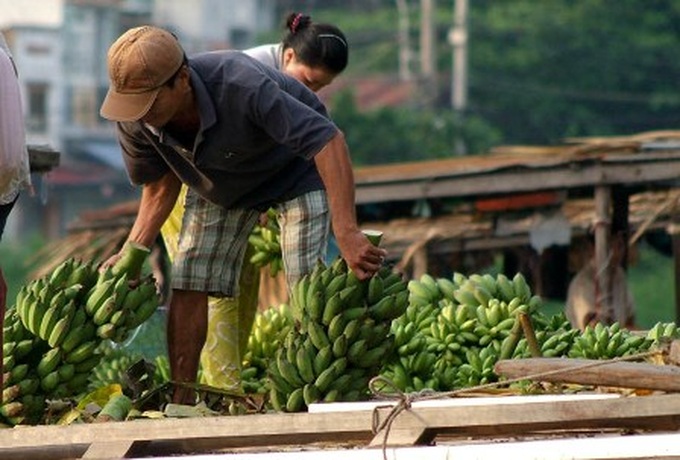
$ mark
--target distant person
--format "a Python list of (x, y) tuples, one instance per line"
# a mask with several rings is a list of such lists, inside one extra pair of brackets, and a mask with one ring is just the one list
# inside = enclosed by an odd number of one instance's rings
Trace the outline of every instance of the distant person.
[[(346, 36), (335, 25), (313, 22), (310, 16), (299, 13), (290, 13), (286, 19), (286, 31), (280, 43), (268, 44), (249, 49), (243, 52), (266, 65), (293, 77), (315, 92), (330, 84), (347, 67), (349, 52)], [(210, 298), (209, 321), (206, 344), (201, 356), (202, 375), (206, 384), (231, 390), (238, 390), (240, 386), (240, 368), (258, 306), (259, 281), (260, 269), (250, 262), (251, 252), (249, 248), (245, 255), (239, 279), (239, 296), (235, 298)], [(187, 187), (183, 186), (175, 207), (161, 230), (171, 261), (177, 251), (177, 238), (181, 229)], [(296, 281), (297, 277), (288, 276), (288, 286)], [(321, 259), (328, 256), (320, 251), (317, 257)], [(265, 218), (266, 213), (262, 213), (261, 219)]]
[[(0, 176), (0, 239), (1, 241), (8, 217), (18, 198), (20, 191), (30, 185), (30, 170), (28, 154), (25, 138), (23, 111), (17, 71), (8, 46), (2, 33), (0, 32)], [(0, 267), (0, 323), (4, 320), (8, 288)], [(2, 375), (0, 375), (0, 389), (2, 385)], [(0, 342), (2, 338), (2, 332), (0, 328)], [(2, 358), (2, 351), (0, 351), (0, 358)]]
[(349, 53), (348, 43), (342, 31), (337, 27), (330, 24), (313, 22), (310, 16), (299, 13), (291, 13), (286, 20), (286, 33), (280, 43), (263, 45), (243, 51), (263, 63), (294, 77), (315, 92), (330, 84), (338, 75), (344, 71), (348, 63)]
[(609, 270), (609, 278), (612, 296), (611, 301), (614, 317), (610, 319), (603, 310), (605, 306), (604, 297), (607, 291), (601, 284), (594, 257), (594, 241), (589, 241), (589, 260), (573, 278), (569, 285), (566, 306), (566, 315), (573, 327), (582, 330), (587, 326), (601, 322), (607, 324), (618, 322), (623, 327), (631, 329), (635, 327), (635, 312), (633, 295), (628, 286), (626, 271), (622, 268), (622, 263), (625, 252), (625, 240), (620, 234), (612, 239), (609, 262), (603, 270)]

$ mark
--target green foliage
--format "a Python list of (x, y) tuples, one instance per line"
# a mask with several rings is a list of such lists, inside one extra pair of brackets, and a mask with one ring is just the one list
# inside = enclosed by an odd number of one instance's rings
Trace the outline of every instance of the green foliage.
[(355, 165), (380, 164), (451, 157), (453, 153), (453, 147), (458, 139), (465, 141), (468, 151), (485, 151), (498, 141), (500, 134), (481, 119), (475, 116), (467, 118), (459, 125), (454, 113), (449, 110), (431, 110), (415, 108), (383, 108), (366, 112), (358, 111), (351, 92), (343, 92), (334, 98), (332, 111), (334, 121), (343, 129)]
[(476, 2), (471, 9), (470, 34), (470, 99), (475, 111), (494, 124), (503, 127), (507, 141), (539, 143), (557, 141), (566, 136), (619, 134), (663, 128), (673, 124), (680, 97), (675, 78), (680, 72), (680, 64), (674, 57), (678, 34), (676, 26), (679, 18), (677, 2), (665, 1), (640, 2), (629, 0), (614, 3), (596, 0), (536, 2), (531, 0), (515, 0), (504, 2)]
[(661, 254), (646, 244), (642, 244), (639, 253), (639, 258), (635, 264), (629, 268), (628, 277), (636, 308), (636, 324), (642, 329), (648, 329), (658, 322), (676, 321), (675, 304), (674, 265), (672, 258)]
[[(598, 0), (556, 0), (540, 2), (533, 0), (510, 0), (504, 1), (478, 0), (469, 5), (468, 77), (469, 89), (466, 119), (481, 120), (480, 124), (492, 127), (498, 143), (552, 144), (573, 136), (624, 134), (674, 127), (680, 102), (677, 80), (680, 73), (680, 61), (675, 57), (680, 31), (676, 26), (680, 19), (680, 5), (673, 0), (624, 0), (613, 2)], [(340, 8), (316, 7), (309, 12), (315, 20), (336, 23), (347, 34), (350, 45), (350, 61), (346, 75), (357, 76), (380, 73), (396, 74), (398, 67), (397, 10), (394, 2), (368, 2)], [(452, 23), (452, 2), (439, 2), (435, 16), (435, 36), (441, 100), (439, 110), (448, 111), (446, 97), (451, 79), (452, 49), (446, 38)], [(418, 72), (420, 13), (418, 2), (409, 2), (411, 47), (414, 54), (413, 71)], [(426, 130), (426, 143), (420, 145), (421, 156), (438, 156), (439, 136), (430, 144), (430, 133)], [(341, 125), (346, 131), (359, 130), (353, 123)], [(384, 122), (382, 117), (374, 116), (367, 121)], [(481, 150), (467, 149), (475, 154)]]
[(35, 254), (45, 243), (43, 238), (36, 234), (29, 237), (21, 237), (21, 244), (15, 244), (4, 238), (0, 244), (0, 264), (8, 289), (7, 303), (10, 307), (14, 302), (17, 293), (21, 287), (29, 281), (29, 275), (32, 269), (30, 265)]

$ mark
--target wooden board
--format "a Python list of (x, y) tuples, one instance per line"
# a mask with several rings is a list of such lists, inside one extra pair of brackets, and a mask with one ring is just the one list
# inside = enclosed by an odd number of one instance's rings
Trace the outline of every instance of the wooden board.
[(374, 436), (372, 429), (375, 415), (380, 422), (391, 412), (391, 407), (370, 411), (327, 413), (266, 414), (179, 419), (141, 420), (65, 426), (37, 426), (0, 430), (0, 457), (4, 460), (35, 458), (96, 458), (98, 453), (109, 451), (117, 458), (201, 453), (243, 447), (289, 445), (303, 446), (321, 442), (337, 444), (347, 442), (381, 445), (387, 431), (387, 446), (409, 445), (427, 443), (441, 433), (460, 437), (518, 435), (550, 430), (623, 428), (628, 429), (671, 430), (680, 427), (680, 396), (672, 394), (597, 400), (579, 400), (518, 404), (448, 407), (414, 407), (398, 414), (389, 428)]
[(527, 359), (503, 360), (496, 363), (494, 370), (497, 374), (509, 378), (518, 378), (538, 374), (542, 374), (532, 380), (551, 382), (565, 382), (585, 385), (606, 386), (663, 391), (680, 391), (680, 367), (657, 365), (647, 363), (627, 362), (619, 362), (605, 363), (595, 360), (564, 358), (531, 358)]
[(29, 155), (30, 172), (38, 172), (42, 173), (50, 171), (58, 166), (60, 162), (60, 153), (44, 146), (30, 145), (27, 147)]

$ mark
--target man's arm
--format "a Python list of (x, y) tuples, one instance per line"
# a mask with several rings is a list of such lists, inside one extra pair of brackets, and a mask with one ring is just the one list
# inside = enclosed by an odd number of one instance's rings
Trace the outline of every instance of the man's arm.
[[(148, 248), (152, 248), (163, 224), (173, 208), (180, 191), (181, 183), (174, 173), (169, 172), (156, 181), (145, 184), (143, 186), (139, 209), (133, 226), (126, 241), (140, 244)], [(121, 256), (119, 252), (103, 262), (100, 268), (105, 268), (115, 264)]]
[(315, 157), (315, 163), (326, 188), (332, 220), (333, 230), (341, 253), (348, 265), (360, 279), (367, 279), (379, 269), (386, 254), (385, 250), (372, 245), (359, 229), (356, 216), (355, 201), (355, 189), (354, 176), (347, 146), (343, 134), (339, 131)]
[(177, 177), (172, 173), (168, 173), (156, 182), (144, 184), (139, 208), (136, 219), (128, 237), (128, 241), (138, 243), (150, 248), (152, 247), (158, 235), (163, 224), (172, 210), (179, 193), (181, 183)]

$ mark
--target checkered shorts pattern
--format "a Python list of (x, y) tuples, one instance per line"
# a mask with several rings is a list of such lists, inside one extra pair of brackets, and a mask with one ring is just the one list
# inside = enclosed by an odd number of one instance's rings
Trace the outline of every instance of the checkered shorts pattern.
[[(187, 195), (177, 253), (172, 266), (172, 288), (205, 292), (217, 297), (237, 297), (240, 272), (249, 235), (257, 222), (259, 211), (238, 209), (227, 210), (203, 199), (190, 190)], [(287, 281), (290, 286), (305, 273), (311, 272), (318, 260), (325, 260), (330, 224), (330, 216), (325, 191), (313, 191), (276, 206), (281, 232), (281, 242)]]

